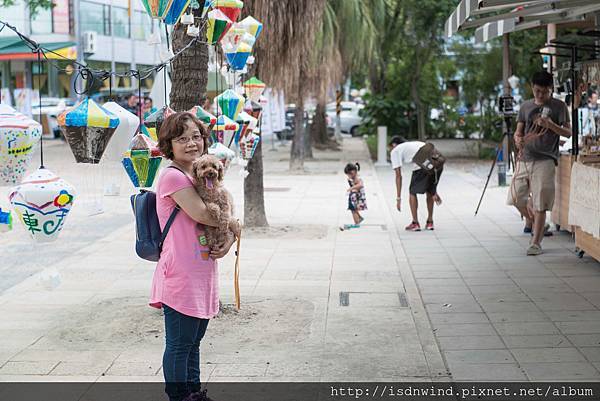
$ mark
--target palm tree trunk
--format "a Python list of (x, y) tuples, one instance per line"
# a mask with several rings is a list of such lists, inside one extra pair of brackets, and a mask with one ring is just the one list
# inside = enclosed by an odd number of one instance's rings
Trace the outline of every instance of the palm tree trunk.
[(262, 139), (258, 144), (254, 156), (249, 162), (247, 167), (249, 174), (244, 181), (244, 225), (247, 227), (268, 227), (268, 222), (266, 216), (264, 199), (263, 168)]
[(311, 133), (310, 125), (306, 121), (306, 126), (305, 126), (303, 131), (304, 135), (305, 153), (305, 159), (312, 160), (314, 159), (312, 147), (314, 142)]
[[(184, 52), (172, 62), (172, 85), (170, 97), (170, 106), (176, 111), (184, 111), (201, 104), (202, 99), (206, 93), (208, 78), (208, 46), (198, 41)], [(187, 25), (180, 24), (176, 24), (173, 33), (173, 51), (176, 53), (190, 42), (193, 38), (186, 34)], [(206, 34), (204, 28), (200, 33), (200, 38), (204, 38)], [(197, 13), (202, 10), (194, 10)]]
[(302, 95), (302, 90), (300, 88), (296, 105), (295, 116), (295, 131), (293, 137), (290, 161), (290, 170), (295, 171), (301, 171), (304, 169), (305, 147), (305, 133), (306, 131), (304, 125), (304, 103)]
[(311, 136), (313, 140), (316, 145), (326, 145), (329, 140), (327, 129), (326, 116), (326, 107), (325, 102), (320, 99), (317, 105), (313, 119), (311, 127)]

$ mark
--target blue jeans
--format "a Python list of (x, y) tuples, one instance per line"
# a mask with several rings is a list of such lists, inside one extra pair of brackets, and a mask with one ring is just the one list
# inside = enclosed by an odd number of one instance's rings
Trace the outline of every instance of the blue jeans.
[(201, 319), (185, 315), (163, 304), (163, 308), (165, 319), (165, 328), (166, 344), (163, 359), (163, 370), (165, 381), (165, 391), (169, 397), (170, 401), (180, 401), (190, 393), (200, 391), (200, 358), (199, 347), (208, 325), (210, 319)]

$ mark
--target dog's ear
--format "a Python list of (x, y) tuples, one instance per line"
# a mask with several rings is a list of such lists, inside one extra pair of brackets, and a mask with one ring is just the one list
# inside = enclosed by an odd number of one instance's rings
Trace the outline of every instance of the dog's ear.
[(201, 175), (201, 161), (199, 160), (195, 161), (194, 160), (192, 167), (192, 172), (194, 177), (200, 177)]
[(218, 174), (218, 181), (221, 182), (223, 181), (224, 177), (224, 167), (222, 163), (223, 162), (219, 162), (221, 161), (217, 162)]

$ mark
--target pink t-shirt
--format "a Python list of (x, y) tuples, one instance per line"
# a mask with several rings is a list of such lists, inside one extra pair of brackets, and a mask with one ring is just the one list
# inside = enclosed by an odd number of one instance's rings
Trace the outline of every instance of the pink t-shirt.
[[(216, 261), (208, 258), (209, 247), (200, 244), (200, 239), (204, 234), (199, 225), (181, 209), (172, 224), (164, 243), (161, 255), (154, 274), (151, 293), (150, 305), (157, 308), (161, 308), (163, 303), (183, 314), (199, 318), (209, 319), (217, 315), (219, 308), (218, 268)], [(174, 168), (165, 168), (160, 176), (157, 186), (157, 212), (161, 229), (165, 226), (176, 204), (170, 195), (193, 185), (192, 179), (180, 171)]]

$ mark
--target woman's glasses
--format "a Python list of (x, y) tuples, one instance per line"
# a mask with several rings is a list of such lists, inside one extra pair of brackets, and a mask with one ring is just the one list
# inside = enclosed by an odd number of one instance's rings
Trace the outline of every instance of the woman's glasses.
[(181, 136), (175, 139), (173, 139), (173, 141), (178, 143), (184, 145), (191, 141), (198, 142), (204, 141), (203, 140), (203, 136), (199, 134), (196, 134), (190, 137), (188, 136)]

